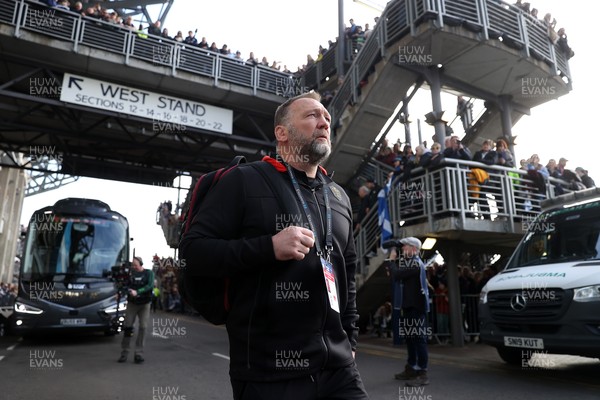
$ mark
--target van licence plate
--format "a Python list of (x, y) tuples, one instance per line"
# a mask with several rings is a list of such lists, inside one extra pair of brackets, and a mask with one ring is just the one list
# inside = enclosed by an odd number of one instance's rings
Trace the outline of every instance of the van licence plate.
[(78, 319), (72, 318), (68, 319), (61, 319), (60, 322), (61, 325), (70, 326), (72, 326), (85, 325), (87, 321), (86, 320), (85, 318), (80, 318)]
[(514, 337), (506, 336), (504, 338), (504, 345), (508, 347), (528, 348), (533, 349), (544, 349), (543, 339), (539, 338)]

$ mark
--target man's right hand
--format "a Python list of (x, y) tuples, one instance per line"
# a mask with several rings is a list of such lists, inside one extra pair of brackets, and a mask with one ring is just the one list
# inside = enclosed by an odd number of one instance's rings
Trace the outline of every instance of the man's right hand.
[(273, 246), (276, 260), (282, 261), (293, 260), (303, 260), (310, 250), (314, 245), (314, 236), (312, 231), (303, 227), (291, 226), (284, 229), (272, 237)]
[(397, 259), (398, 255), (398, 250), (397, 252), (396, 248), (391, 248), (390, 251), (388, 259), (391, 261), (395, 261)]

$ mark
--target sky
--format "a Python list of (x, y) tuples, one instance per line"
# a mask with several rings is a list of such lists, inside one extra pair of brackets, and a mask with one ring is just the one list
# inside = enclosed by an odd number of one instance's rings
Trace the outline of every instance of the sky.
[[(210, 44), (214, 40), (219, 47), (226, 43), (232, 51), (240, 50), (245, 59), (252, 50), (258, 58), (266, 56), (269, 61), (280, 61), (292, 70), (305, 63), (307, 53), (316, 56), (319, 45), (327, 46), (328, 39), (335, 40), (338, 30), (337, 0), (305, 0), (301, 2), (264, 0), (232, 0), (210, 1), (176, 0), (164, 24), (173, 36), (180, 29), (186, 37), (187, 31), (198, 29), (197, 37), (205, 36)], [(576, 4), (562, 0), (541, 0), (532, 2), (542, 16), (549, 11), (558, 21), (557, 28), (565, 27), (570, 44), (576, 53), (570, 62), (574, 89), (568, 95), (532, 109), (530, 116), (524, 116), (513, 128), (513, 135), (517, 136), (516, 159), (527, 158), (537, 152), (544, 164), (551, 158), (565, 157), (570, 160), (566, 167), (573, 169), (578, 166), (588, 169), (590, 175), (600, 185), (600, 163), (598, 155), (599, 132), (594, 119), (600, 84), (596, 76), (598, 39), (582, 11), (588, 16), (600, 15), (600, 2), (593, 0), (581, 0)], [(131, 246), (139, 257), (149, 260), (154, 253), (166, 257), (175, 253), (167, 246), (161, 229), (156, 223), (156, 211), (161, 201), (170, 200), (177, 205), (179, 193), (176, 189), (87, 178), (81, 178), (77, 181), (55, 190), (28, 197), (24, 201), (21, 223), (25, 225), (34, 211), (65, 197), (83, 197), (100, 199), (128, 218), (130, 224)], [(353, 18), (358, 25), (373, 24), (373, 17), (380, 14), (373, 9), (349, 0), (344, 0), (344, 22)], [(416, 118), (424, 120), (424, 115), (431, 110), (430, 93), (422, 89), (410, 106), (414, 147), (417, 143)], [(456, 108), (456, 97), (446, 96), (441, 100), (446, 119), (452, 119)], [(424, 140), (431, 138), (434, 129), (421, 122)], [(394, 130), (390, 135), (393, 142), (401, 130)], [(183, 190), (180, 194), (182, 202), (186, 194)], [(461, 127), (458, 119), (455, 128)]]

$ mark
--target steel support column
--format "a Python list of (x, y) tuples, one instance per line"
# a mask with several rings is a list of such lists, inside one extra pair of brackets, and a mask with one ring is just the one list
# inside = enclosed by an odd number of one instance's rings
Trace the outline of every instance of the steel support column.
[(447, 241), (444, 246), (443, 256), (447, 267), (447, 277), (450, 319), (451, 340), (454, 347), (464, 347), (462, 308), (460, 288), (459, 285), (458, 260), (458, 251), (459, 245), (454, 241)]
[(502, 133), (503, 137), (507, 138), (509, 149), (513, 155), (514, 158), (515, 152), (512, 133), (512, 126), (513, 126), (511, 114), (512, 112), (512, 107), (511, 100), (510, 96), (502, 95), (498, 97), (500, 102), (501, 115)]
[(442, 107), (441, 95), (440, 72), (439, 68), (435, 67), (432, 67), (427, 75), (428, 82), (431, 88), (432, 106), (433, 109), (432, 114), (434, 118), (433, 123), (435, 131), (435, 141), (441, 144), (443, 149), (446, 135), (446, 128), (445, 123), (442, 119), (443, 112)]

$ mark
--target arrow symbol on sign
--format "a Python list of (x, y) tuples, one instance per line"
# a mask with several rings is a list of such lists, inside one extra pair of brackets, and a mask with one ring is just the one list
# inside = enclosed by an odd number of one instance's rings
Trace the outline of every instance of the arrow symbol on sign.
[(71, 88), (73, 84), (80, 90), (82, 90), (82, 87), (77, 83), (78, 81), (83, 82), (84, 80), (84, 79), (72, 77), (69, 77), (68, 89), (69, 88)]

